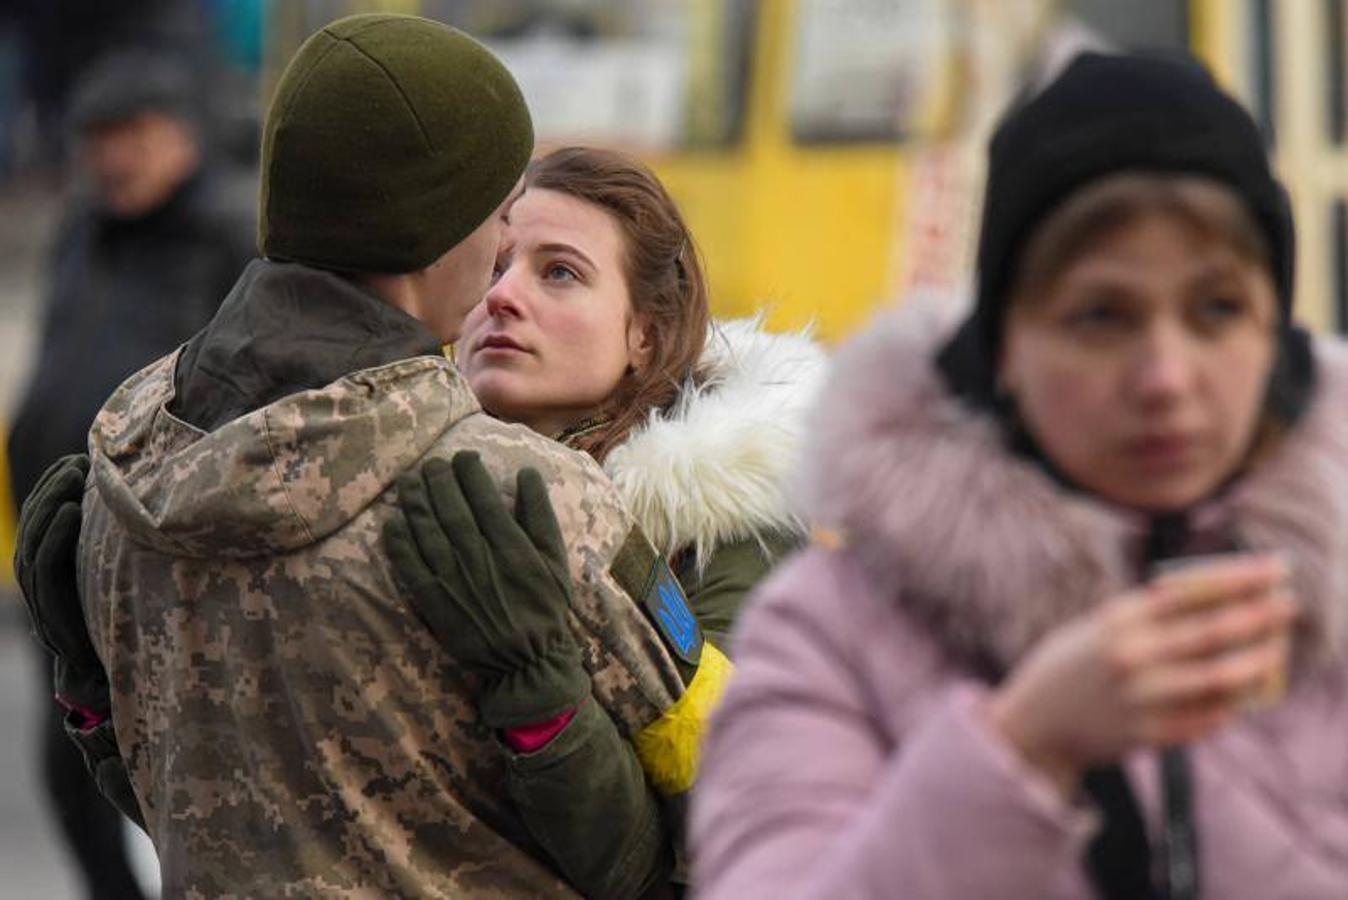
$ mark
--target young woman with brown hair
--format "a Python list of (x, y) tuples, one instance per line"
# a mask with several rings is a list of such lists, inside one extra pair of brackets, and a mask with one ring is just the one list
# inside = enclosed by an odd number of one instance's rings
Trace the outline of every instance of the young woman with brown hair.
[[(805, 335), (769, 335), (757, 319), (713, 324), (697, 249), (674, 202), (648, 168), (622, 154), (590, 148), (565, 148), (534, 161), (510, 210), (491, 285), (483, 302), (468, 315), (455, 359), (486, 412), (588, 452), (604, 469), (659, 556), (636, 590), (686, 678), (687, 693), (667, 715), (630, 738), (641, 768), (621, 764), (633, 754), (613, 729), (589, 716), (589, 701), (532, 704), (557, 713), (500, 732), (515, 778), (511, 789), (532, 834), (570, 881), (587, 894), (605, 893), (611, 884), (664, 886), (679, 838), (667, 836), (665, 854), (629, 853), (646, 871), (614, 879), (613, 847), (626, 843), (608, 832), (634, 817), (612, 815), (617, 805), (648, 804), (650, 786), (663, 798), (670, 836), (682, 831), (682, 798), (693, 783), (702, 727), (729, 673), (727, 636), (749, 590), (804, 535), (786, 485), (801, 435), (801, 420), (824, 370), (822, 350)], [(503, 581), (529, 545), (504, 550), (492, 531), (511, 517), (503, 508), (481, 512), (489, 489), (472, 498), (476, 464), (457, 459), (454, 467), (430, 464), (404, 488), (408, 533), (394, 538), (389, 551), (428, 620), (440, 616), (439, 634), (469, 634), (468, 641), (552, 648), (557, 639), (528, 626), (483, 627), (477, 589), (457, 573), (474, 565), (450, 559), (473, 556), (464, 541), (483, 541)], [(565, 605), (565, 588), (543, 578), (535, 589), (507, 593), (508, 607)], [(552, 693), (563, 674), (536, 677), (534, 695)]]
[(703, 627), (722, 645), (743, 594), (802, 532), (786, 493), (786, 478), (801, 437), (801, 418), (823, 373), (824, 353), (808, 336), (769, 334), (758, 319), (712, 323), (707, 289), (695, 243), (673, 201), (647, 167), (614, 151), (573, 147), (555, 151), (530, 165), (523, 193), (513, 206), (493, 285), (466, 322), (456, 359), (487, 412), (554, 437), (595, 457), (615, 483), (645, 531), (676, 569)]

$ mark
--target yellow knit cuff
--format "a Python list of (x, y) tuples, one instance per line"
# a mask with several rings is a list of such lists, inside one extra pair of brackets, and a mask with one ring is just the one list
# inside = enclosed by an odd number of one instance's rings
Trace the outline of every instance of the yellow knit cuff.
[(682, 697), (659, 718), (633, 737), (636, 753), (644, 771), (656, 789), (667, 795), (681, 794), (691, 788), (698, 772), (702, 744), (711, 714), (719, 702), (725, 687), (734, 671), (733, 663), (710, 642), (703, 643), (699, 666)]

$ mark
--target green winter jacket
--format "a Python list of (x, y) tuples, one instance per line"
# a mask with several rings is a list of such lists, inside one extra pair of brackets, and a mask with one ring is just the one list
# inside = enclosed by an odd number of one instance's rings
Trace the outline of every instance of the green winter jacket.
[[(670, 559), (708, 642), (731, 657), (731, 630), (750, 591), (778, 561), (805, 541), (804, 529), (790, 499), (791, 476), (805, 427), (805, 418), (823, 378), (826, 362), (823, 350), (806, 334), (773, 334), (763, 331), (761, 317), (714, 324), (701, 363), (703, 382), (698, 388), (688, 387), (670, 410), (653, 418), (608, 455), (603, 467), (643, 530)], [(598, 736), (581, 739), (574, 733), (587, 725), (578, 718), (558, 737), (579, 741), (600, 759), (620, 751), (614, 743)], [(665, 791), (672, 833), (682, 834), (687, 785)], [(611, 799), (587, 796), (580, 801), (597, 807), (583, 816), (617, 830), (622, 817), (605, 820), (597, 808), (614, 809)], [(573, 846), (554, 845), (554, 854), (583, 856), (608, 839), (593, 843), (575, 838)], [(576, 760), (568, 775), (585, 781), (584, 761)], [(552, 796), (547, 788), (534, 784), (541, 796)], [(634, 796), (630, 786), (614, 794)], [(554, 750), (551, 744), (535, 755), (542, 756)]]

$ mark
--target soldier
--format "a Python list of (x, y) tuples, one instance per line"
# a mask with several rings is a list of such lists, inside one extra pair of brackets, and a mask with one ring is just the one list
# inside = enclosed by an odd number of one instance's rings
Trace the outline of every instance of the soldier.
[[(93, 648), (79, 646), (75, 625), (56, 613), (76, 602), (53, 557), (80, 525), (80, 509), (58, 499), (82, 478), (78, 467), (55, 468), (26, 506), (17, 563), (39, 636), (63, 657), (70, 722), (97, 773), (130, 775), (121, 792), (156, 842), (166, 894), (500, 896), (638, 895), (658, 882), (669, 845), (655, 794), (630, 775), (639, 765), (628, 738), (660, 718), (683, 692), (679, 667), (639, 603), (658, 590), (669, 603), (669, 573), (594, 462), (526, 429), (490, 419), (442, 352), (488, 285), (501, 223), (533, 146), (529, 114), (509, 73), (483, 48), (452, 28), (413, 17), (367, 14), (337, 21), (308, 39), (284, 73), (264, 129), (259, 261), (247, 268), (211, 324), (184, 347), (129, 379), (95, 420), (77, 567)], [(520, 536), (528, 545), (481, 587), (483, 616), (525, 617), (500, 629), (547, 639), (451, 655), (413, 611), (381, 548), (381, 534), (396, 512), (394, 479), (427, 459), (452, 459), (484, 533)], [(567, 884), (547, 863), (557, 829), (551, 810), (511, 801), (518, 786), (552, 777), (567, 811), (566, 789), (593, 795), (597, 775), (569, 785), (565, 768), (600, 747), (622, 749), (606, 768), (619, 783), (640, 785), (645, 796), (614, 806), (627, 820), (595, 832), (613, 841)], [(543, 758), (501, 754), (496, 733), (572, 710), (588, 720), (585, 746), (559, 748)], [(501, 603), (541, 578), (559, 582), (570, 607)], [(453, 548), (479, 570), (488, 549), (465, 538)], [(571, 821), (563, 832), (585, 837), (585, 823)]]

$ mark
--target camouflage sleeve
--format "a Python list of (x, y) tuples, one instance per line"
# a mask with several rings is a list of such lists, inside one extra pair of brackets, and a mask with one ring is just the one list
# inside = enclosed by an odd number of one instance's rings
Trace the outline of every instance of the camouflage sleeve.
[(565, 877), (585, 896), (599, 898), (637, 898), (668, 878), (673, 865), (673, 849), (662, 820), (660, 803), (647, 783), (631, 744), (622, 738), (610, 718), (593, 702), (585, 701), (567, 727), (541, 750), (526, 754), (508, 753), (508, 782), (510, 795), (530, 832)]

